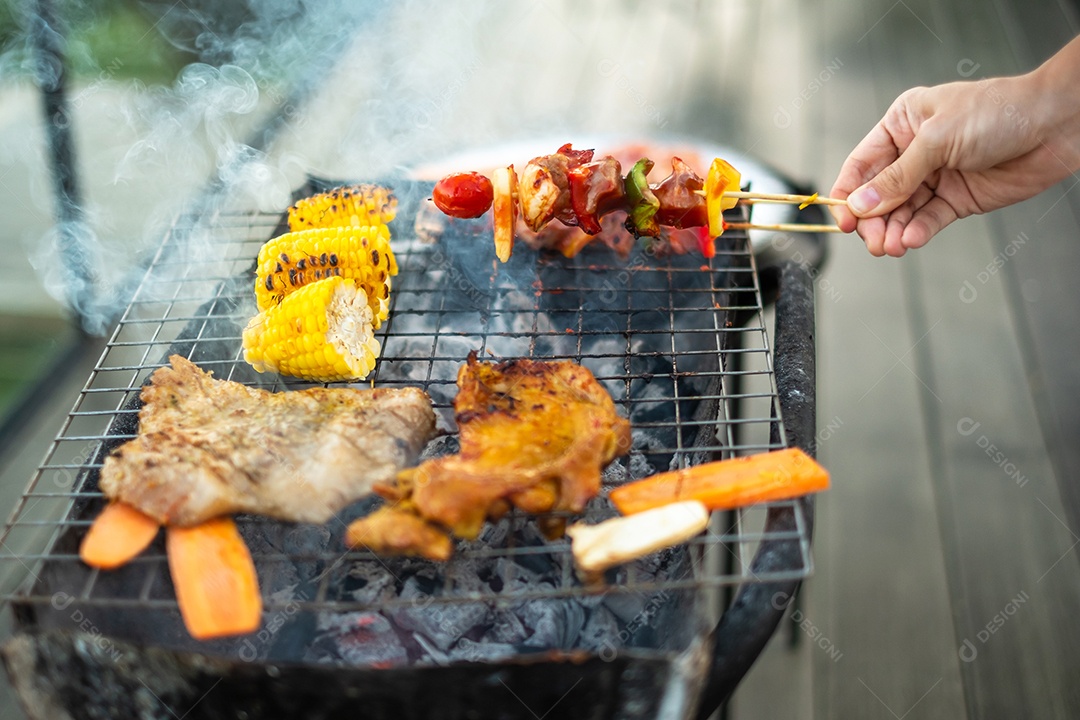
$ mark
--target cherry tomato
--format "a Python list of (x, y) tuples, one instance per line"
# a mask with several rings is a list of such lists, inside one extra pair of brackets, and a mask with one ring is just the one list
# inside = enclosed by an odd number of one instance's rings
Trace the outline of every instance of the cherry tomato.
[(435, 185), (432, 198), (437, 207), (447, 215), (458, 218), (475, 218), (484, 214), (492, 205), (494, 193), (491, 181), (485, 176), (475, 172), (464, 172), (449, 175), (443, 178)]

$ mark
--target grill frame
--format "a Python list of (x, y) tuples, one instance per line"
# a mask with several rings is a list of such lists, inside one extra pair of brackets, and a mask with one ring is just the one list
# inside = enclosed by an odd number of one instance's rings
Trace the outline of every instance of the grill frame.
[[(178, 218), (169, 230), (79, 398), (0, 536), (0, 565), (15, 563), (25, 566), (29, 581), (3, 594), (24, 630), (46, 629), (55, 625), (42, 617), (81, 610), (85, 616), (116, 610), (162, 611), (178, 615), (174, 599), (151, 597), (154, 578), (149, 571), (136, 598), (100, 598), (93, 596), (101, 571), (91, 570), (86, 584), (77, 590), (42, 592), (34, 580), (47, 562), (78, 562), (76, 554), (55, 552), (59, 543), (82, 533), (101, 504), (94, 477), (108, 447), (132, 435), (116, 429), (121, 418), (133, 423), (138, 389), (171, 351), (195, 350), (200, 344), (233, 343), (239, 348), (239, 334), (216, 336), (215, 322), (247, 319), (244, 299), (225, 290), (237, 282), (237, 268), (251, 261), (261, 243), (283, 228), (280, 214), (217, 209), (205, 217)], [(699, 396), (706, 407), (713, 403), (720, 414), (716, 420), (678, 418), (679, 382), (673, 378), (677, 441), (670, 454), (681, 457), (681, 464), (695, 464), (715, 457), (782, 447), (787, 445), (764, 319), (764, 302), (756, 260), (745, 233), (729, 233), (708, 271), (689, 265), (667, 268), (668, 277), (741, 272), (748, 286), (712, 288), (713, 293), (752, 294), (752, 303), (737, 303), (711, 308), (719, 369), (713, 373), (721, 388), (715, 396)], [(791, 517), (794, 526), (750, 529), (742, 511), (732, 514), (729, 527), (715, 525), (708, 534), (689, 543), (691, 556), (701, 558), (709, 547), (724, 548), (734, 556), (711, 574), (681, 580), (639, 581), (632, 567), (603, 588), (583, 588), (564, 573), (563, 587), (504, 596), (441, 595), (436, 603), (485, 602), (505, 604), (549, 597), (576, 597), (593, 593), (649, 593), (739, 586), (762, 583), (796, 584), (813, 570), (809, 544), (813, 512), (801, 500), (770, 504), (767, 517)], [(294, 607), (315, 612), (393, 608), (394, 603), (328, 603), (322, 590), (310, 601), (264, 599), (268, 615)], [(196, 275), (183, 253), (206, 244), (209, 231), (226, 235), (224, 256), (216, 261), (235, 269)], [(797, 547), (797, 567), (754, 566), (756, 547), (769, 543)], [(555, 261), (589, 273), (618, 273), (627, 267), (610, 255), (600, 262), (588, 251), (573, 261)], [(8, 551), (13, 530), (36, 527), (50, 532), (38, 552)], [(413, 260), (430, 256), (431, 250), (412, 238), (401, 252), (400, 229), (395, 232), (395, 244), (403, 277), (412, 269)], [(583, 339), (605, 333), (585, 330), (580, 322), (574, 333), (578, 360), (627, 358), (626, 354), (581, 352)], [(720, 357), (741, 354), (763, 360), (767, 369), (726, 371)], [(768, 414), (741, 419), (726, 416), (730, 402), (768, 404)], [(437, 337), (429, 361), (426, 387), (453, 385), (446, 377), (431, 379), (434, 362), (462, 362), (464, 358), (436, 354)], [(694, 428), (699, 439), (713, 427), (724, 427), (724, 436), (719, 443), (683, 442), (683, 430)], [(400, 218), (414, 212), (424, 193), (419, 183), (403, 196)], [(33, 507), (44, 501), (59, 506), (62, 520), (34, 520)], [(688, 332), (677, 327), (674, 314), (702, 310), (669, 303), (671, 342)], [(752, 424), (768, 432), (768, 440), (739, 443), (740, 430)], [(272, 389), (296, 389), (312, 385), (273, 378), (254, 383)], [(200, 362), (223, 378), (232, 376), (237, 366), (236, 355), (222, 366)], [(615, 401), (623, 409), (632, 404), (629, 386), (645, 376), (638, 373), (621, 376), (629, 396)], [(384, 343), (398, 335), (393, 322), (400, 309), (394, 306), (390, 320), (378, 333)], [(768, 391), (738, 392), (752, 375), (765, 380)], [(332, 553), (335, 563), (371, 559), (367, 552)], [(72, 442), (84, 444), (73, 462), (55, 461)], [(373, 375), (378, 383), (383, 366), (410, 358), (396, 356), (388, 349)], [(97, 434), (80, 430), (82, 423), (108, 420), (109, 428)], [(550, 552), (548, 548), (507, 548), (504, 556)], [(733, 337), (742, 343), (755, 334), (761, 341), (748, 349), (725, 342)], [(72, 490), (64, 492), (56, 479), (71, 475)], [(292, 556), (281, 560), (330, 560), (329, 556)], [(131, 564), (164, 563), (161, 553)], [(482, 351), (490, 339), (519, 334), (484, 333)], [(317, 180), (297, 193), (303, 196), (325, 184)], [(463, 552), (464, 559), (492, 552), (480, 548)], [(102, 398), (119, 399), (111, 409), (99, 407)], [(532, 332), (530, 353), (538, 340), (552, 334)], [(171, 330), (180, 327), (195, 331), (192, 339)], [(167, 302), (161, 296), (171, 282), (176, 286)], [(533, 261), (531, 252), (519, 252), (515, 257)], [(711, 352), (672, 353), (676, 358)], [(166, 304), (158, 318), (149, 310)], [(125, 360), (131, 353), (142, 354), (135, 361)], [(709, 334), (708, 327), (688, 334)], [(399, 303), (401, 287), (391, 296)], [(718, 272), (712, 266), (727, 261)], [(243, 522), (273, 522), (249, 518)], [(445, 417), (448, 404), (439, 404)], [(50, 481), (61, 491), (50, 491)]]

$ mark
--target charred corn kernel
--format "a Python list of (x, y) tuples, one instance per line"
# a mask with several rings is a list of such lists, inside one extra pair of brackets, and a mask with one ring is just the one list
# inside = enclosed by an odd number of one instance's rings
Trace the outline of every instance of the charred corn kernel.
[(388, 188), (372, 185), (343, 186), (300, 200), (288, 209), (289, 229), (294, 231), (307, 229), (346, 226), (360, 227), (385, 224), (394, 219), (398, 202)]
[(374, 327), (378, 328), (388, 315), (391, 278), (397, 274), (398, 266), (390, 245), (389, 229), (384, 225), (347, 227), (306, 230), (284, 234), (268, 241), (260, 251), (257, 263), (255, 290), (258, 309), (265, 310), (280, 302), (287, 295), (308, 284), (330, 277), (341, 277), (351, 281), (364, 291), (373, 312)]
[(373, 312), (363, 289), (341, 277), (336, 276), (310, 283), (286, 296), (282, 301), (252, 318), (243, 332), (244, 358), (257, 372), (275, 371), (281, 374), (319, 382), (362, 379), (370, 373), (382, 348), (373, 333)]

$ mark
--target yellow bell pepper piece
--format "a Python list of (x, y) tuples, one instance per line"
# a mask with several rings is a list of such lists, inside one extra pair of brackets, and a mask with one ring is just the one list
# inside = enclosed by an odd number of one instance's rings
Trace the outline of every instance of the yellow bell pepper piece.
[(717, 158), (712, 162), (707, 175), (705, 185), (709, 234), (713, 237), (719, 237), (724, 231), (723, 211), (735, 207), (738, 201), (736, 198), (725, 197), (725, 193), (730, 190), (738, 190), (741, 186), (741, 175), (734, 167), (724, 160)]

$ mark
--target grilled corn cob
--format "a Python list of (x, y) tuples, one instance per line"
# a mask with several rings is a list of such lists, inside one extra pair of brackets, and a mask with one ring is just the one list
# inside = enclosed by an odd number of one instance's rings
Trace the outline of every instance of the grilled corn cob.
[(293, 231), (315, 228), (381, 225), (388, 223), (395, 217), (397, 200), (387, 188), (373, 185), (358, 185), (337, 188), (300, 200), (288, 209), (289, 228)]
[(287, 295), (312, 282), (336, 276), (350, 280), (364, 291), (373, 313), (374, 327), (378, 328), (389, 313), (390, 278), (398, 273), (398, 267), (389, 240), (389, 231), (385, 225), (315, 229), (288, 233), (272, 239), (263, 246), (258, 256), (255, 289), (257, 305), (260, 310), (266, 310), (278, 303)]
[(364, 290), (343, 278), (335, 276), (310, 283), (286, 296), (280, 303), (260, 313), (250, 320), (243, 333), (244, 358), (259, 372), (276, 371), (284, 375), (322, 382), (361, 379), (370, 373), (381, 350), (380, 344), (373, 334), (373, 313)]

